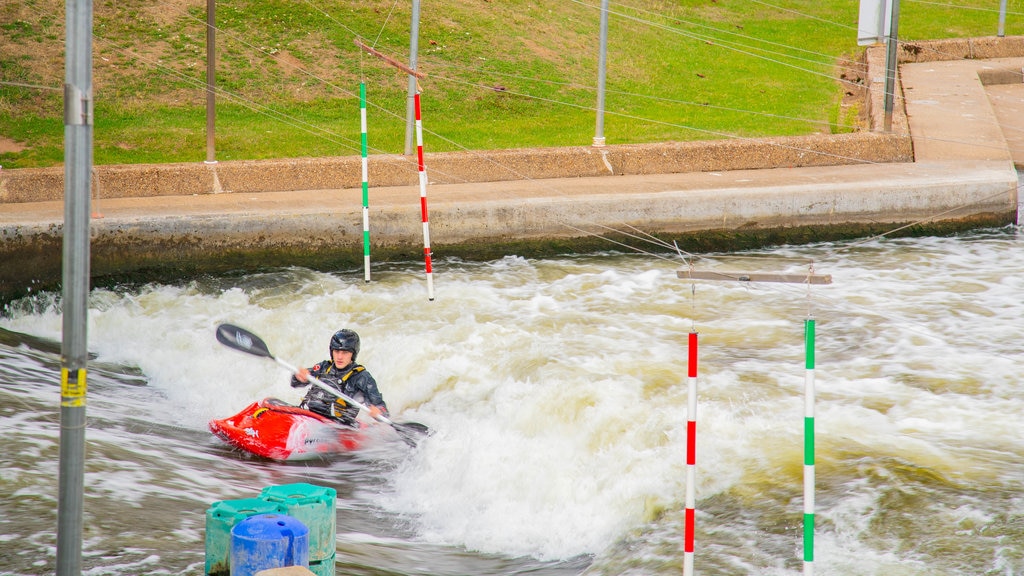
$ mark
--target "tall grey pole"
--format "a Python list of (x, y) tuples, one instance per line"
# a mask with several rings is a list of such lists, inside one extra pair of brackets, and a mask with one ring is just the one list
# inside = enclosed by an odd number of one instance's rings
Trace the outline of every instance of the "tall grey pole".
[(608, 19), (608, 10), (609, 0), (602, 0), (600, 23), (600, 42), (597, 97), (597, 108), (596, 129), (593, 141), (593, 146), (600, 147), (605, 145), (604, 125), (605, 86), (607, 51)]
[[(413, 152), (413, 141), (415, 122), (415, 97), (417, 89), (417, 80), (415, 76), (410, 74), (409, 78), (407, 98), (407, 120), (404, 155), (411, 155)], [(412, 0), (412, 10), (410, 40), (410, 62), (409, 67), (412, 71), (417, 69), (418, 38), (418, 33), (420, 14), (420, 4), (419, 0)]]
[(887, 40), (886, 72), (884, 106), (884, 132), (891, 132), (897, 69), (898, 22), (900, 5), (899, 0), (891, 0), (892, 4), (890, 15), (890, 28)]
[(207, 86), (206, 101), (206, 163), (215, 163), (215, 84), (216, 59), (215, 40), (215, 0), (207, 0), (207, 20), (206, 43), (207, 51), (206, 58), (207, 62), (206, 73)]
[(85, 432), (87, 341), (86, 327), (89, 284), (90, 200), (93, 135), (92, 54), (93, 0), (66, 0), (66, 40), (64, 101), (65, 145), (65, 215), (63, 235), (63, 319), (58, 511), (56, 575), (61, 576), (78, 576), (81, 572)]
[(1007, 0), (1001, 0), (1000, 5), (1000, 11), (999, 16), (997, 36), (1000, 37), (1005, 37), (1005, 22), (1007, 7)]

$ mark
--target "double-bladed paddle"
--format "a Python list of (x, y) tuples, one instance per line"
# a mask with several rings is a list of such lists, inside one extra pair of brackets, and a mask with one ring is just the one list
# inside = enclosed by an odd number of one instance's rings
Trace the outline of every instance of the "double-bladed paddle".
[[(294, 374), (298, 374), (298, 369), (272, 354), (263, 340), (248, 330), (229, 324), (222, 324), (217, 327), (216, 334), (217, 340), (228, 347), (256, 356), (271, 359)], [(429, 433), (429, 429), (424, 425), (417, 423), (397, 423), (382, 415), (376, 415), (375, 419), (391, 426), (409, 446), (415, 446), (419, 438)], [(309, 375), (309, 382), (342, 399), (359, 409), (369, 413), (368, 407), (311, 375)]]

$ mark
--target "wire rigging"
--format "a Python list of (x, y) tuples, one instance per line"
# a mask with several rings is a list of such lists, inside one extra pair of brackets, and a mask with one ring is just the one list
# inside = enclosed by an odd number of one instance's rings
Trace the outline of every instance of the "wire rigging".
[[(225, 90), (218, 89), (217, 93), (238, 102), (254, 111), (319, 137), (327, 138), (334, 143), (355, 151), (360, 150), (358, 142), (283, 113)], [(625, 19), (700, 41), (713, 43), (717, 46), (813, 74), (827, 75), (817, 71), (807, 69), (760, 54), (752, 53), (756, 51), (772, 53), (765, 49), (728, 41), (705, 34), (689, 33), (670, 26), (617, 11), (613, 13)], [(205, 84), (162, 63), (116, 47), (112, 42), (97, 36), (99, 41), (109, 46), (114, 51), (132, 55), (171, 75), (197, 87), (205, 88)], [(658, 121), (628, 114), (609, 111), (605, 113), (631, 120), (690, 130), (711, 136), (738, 139), (750, 139), (731, 134), (668, 122)], [(519, 179), (530, 180), (532, 179), (482, 153), (475, 152), (435, 131), (423, 129), (424, 131), (458, 149), (474, 154), (479, 158), (500, 167)], [(583, 222), (586, 224), (604, 228), (642, 243), (648, 243), (660, 249), (674, 250), (673, 246), (649, 234), (643, 233), (626, 223), (622, 226), (633, 229), (637, 234), (625, 233), (610, 227), (589, 222)], [(712, 30), (718, 33), (785, 48), (798, 52), (828, 57), (819, 53), (763, 40), (705, 25), (678, 20), (683, 23)], [(593, 107), (538, 96), (523, 92), (505, 90), (508, 94), (542, 102), (552, 103), (560, 106), (592, 111)], [(362, 36), (309, 0), (303, 0), (306, 4), (355, 37)], [(279, 56), (252, 44), (232, 33), (219, 30), (240, 45), (278, 60)], [(434, 74), (431, 78), (440, 81), (470, 86), (484, 90), (493, 89), (481, 83), (468, 81), (457, 78)], [(954, 208), (863, 241), (867, 242), (942, 216), (960, 209)], [(332, 83), (299, 66), (302, 73), (348, 96), (354, 96), (353, 92)], [(842, 27), (842, 24), (824, 20), (808, 14), (779, 7), (760, 0), (750, 0), (756, 3)], [(373, 42), (376, 47), (397, 6), (397, 0), (395, 0)], [(663, 256), (618, 242), (590, 232), (586, 233), (641, 253), (665, 259)], [(371, 101), (372, 108), (397, 119), (404, 120), (404, 114), (393, 112)], [(561, 83), (547, 79), (514, 76), (521, 79), (575, 87), (580, 86), (572, 83)], [(866, 160), (834, 154), (825, 154), (840, 160), (867, 163), (874, 163)], [(632, 94), (627, 92), (613, 91), (611, 93), (677, 102), (653, 96)], [(775, 145), (803, 152), (822, 153), (776, 142)], [(206, 24), (178, 6), (179, 13)], [(649, 11), (620, 4), (641, 13), (654, 14)], [(576, 3), (591, 8), (598, 8), (579, 0), (572, 0)], [(460, 68), (455, 64), (436, 63), (437, 66), (446, 65), (452, 68)], [(795, 57), (777, 52), (778, 56), (788, 58)], [(549, 190), (561, 194), (555, 187), (548, 186)], [(822, 63), (804, 58), (797, 58), (807, 62)], [(567, 223), (571, 229), (586, 232)], [(729, 108), (707, 105), (701, 105), (731, 110)], [(478, 70), (466, 66), (461, 69)], [(815, 122), (808, 119), (801, 119), (808, 122)], [(758, 112), (740, 111), (754, 114)]]

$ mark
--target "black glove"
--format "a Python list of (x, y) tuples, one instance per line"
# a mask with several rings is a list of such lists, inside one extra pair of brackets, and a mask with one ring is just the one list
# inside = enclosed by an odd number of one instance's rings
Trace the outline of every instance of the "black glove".
[(316, 399), (314, 398), (307, 401), (308, 410), (326, 416), (333, 417), (331, 404), (320, 399)]

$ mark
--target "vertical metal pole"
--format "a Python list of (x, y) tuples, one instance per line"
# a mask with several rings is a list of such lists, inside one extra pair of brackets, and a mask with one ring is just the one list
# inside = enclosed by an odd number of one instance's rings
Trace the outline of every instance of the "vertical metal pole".
[(93, 0), (66, 0), (66, 41), (64, 102), (65, 144), (65, 217), (63, 235), (63, 318), (61, 388), (61, 415), (56, 573), (60, 576), (78, 576), (81, 572), (86, 407), (87, 313), (89, 284), (90, 200), (93, 136), (92, 53)]
[[(407, 121), (404, 154), (407, 156), (412, 154), (412, 146), (415, 123), (415, 99), (418, 92), (417, 81), (416, 77), (410, 74), (409, 78), (407, 96)], [(412, 11), (410, 41), (410, 61), (409, 68), (415, 71), (417, 67), (418, 41), (418, 33), (420, 13), (420, 4), (419, 0), (412, 0)]]
[(604, 128), (605, 85), (606, 73), (607, 51), (608, 19), (608, 12), (609, 0), (602, 0), (601, 14), (600, 19), (600, 41), (597, 98), (597, 106), (596, 129), (593, 141), (593, 146), (600, 147), (605, 145)]
[(697, 332), (690, 332), (688, 340), (688, 411), (687, 434), (686, 481), (685, 510), (684, 556), (684, 576), (692, 576), (694, 568), (695, 516), (695, 476), (697, 385), (698, 338)]
[(814, 355), (815, 341), (815, 322), (813, 318), (807, 318), (805, 323), (805, 396), (804, 435), (804, 536), (803, 540), (804, 556), (804, 575), (809, 576), (813, 575), (814, 546), (815, 484), (815, 436), (814, 415), (815, 396), (814, 381), (815, 359)]
[(1005, 37), (1005, 22), (1007, 7), (1007, 0), (1001, 0), (1000, 5), (1000, 11), (999, 16), (997, 36), (1000, 37)]
[(900, 4), (899, 0), (891, 0), (890, 13), (890, 28), (887, 40), (886, 73), (884, 107), (884, 132), (891, 132), (897, 68), (898, 21)]
[(361, 148), (362, 203), (363, 207), (363, 234), (364, 256), (364, 281), (369, 283), (371, 279), (370, 256), (369, 204), (368, 183), (368, 144), (366, 98), (366, 87), (365, 82), (360, 82), (360, 89)]
[(207, 0), (207, 30), (206, 37), (207, 53), (206, 57), (207, 61), (206, 76), (207, 83), (206, 104), (206, 163), (215, 163), (215, 79), (216, 61), (215, 38), (215, 0)]

